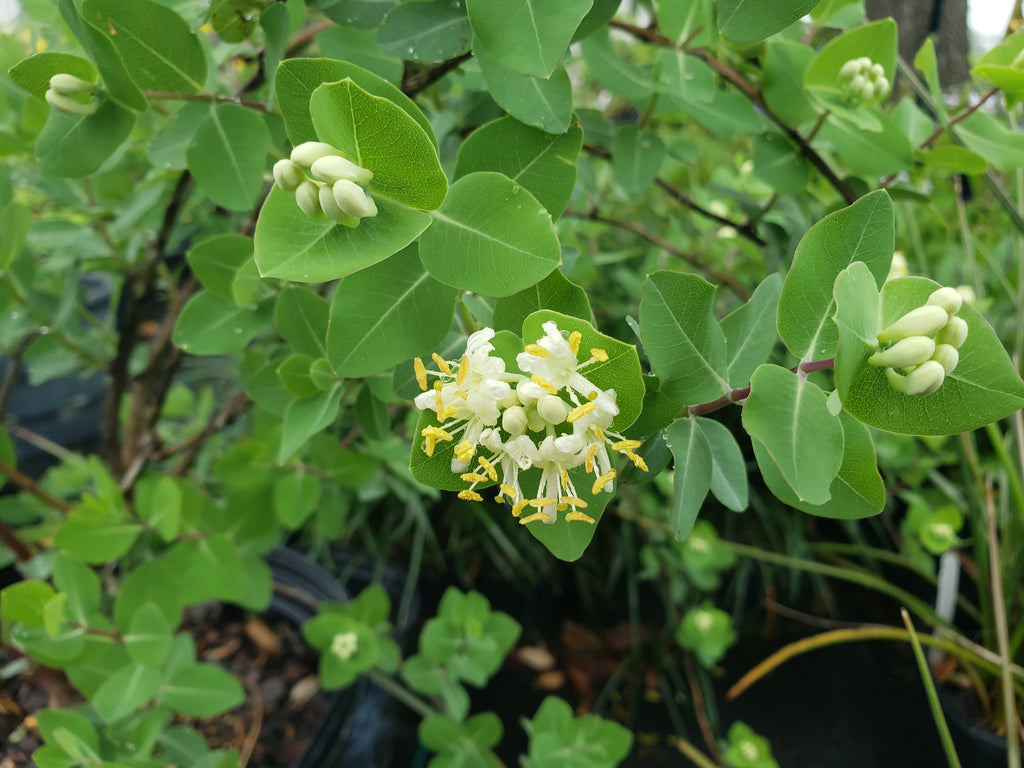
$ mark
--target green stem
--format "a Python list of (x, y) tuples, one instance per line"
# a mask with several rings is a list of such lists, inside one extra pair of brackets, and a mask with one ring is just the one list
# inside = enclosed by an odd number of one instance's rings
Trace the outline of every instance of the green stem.
[(414, 694), (403, 685), (390, 676), (375, 669), (369, 669), (365, 674), (389, 693), (424, 718), (442, 714), (425, 701)]
[(1021, 485), (1021, 480), (1012, 458), (1003, 442), (1002, 434), (996, 423), (990, 423), (985, 428), (988, 436), (998, 460), (1006, 475), (1018, 514), (1022, 523), (1024, 523), (1024, 490)]
[(696, 746), (681, 737), (676, 737), (671, 740), (678, 750), (695, 765), (699, 768), (719, 768), (719, 766), (702, 753)]
[(939, 732), (941, 742), (950, 768), (961, 768), (949, 729), (943, 714), (932, 675), (924, 656), (919, 639), (909, 615), (905, 609), (901, 609), (901, 616), (909, 634), (915, 658), (935, 724)]

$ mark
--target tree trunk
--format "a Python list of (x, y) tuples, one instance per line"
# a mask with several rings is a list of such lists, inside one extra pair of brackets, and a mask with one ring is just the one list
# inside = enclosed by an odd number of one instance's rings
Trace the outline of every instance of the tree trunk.
[(891, 17), (897, 22), (899, 30), (899, 56), (911, 64), (917, 52), (930, 34), (936, 33), (936, 51), (941, 87), (946, 88), (961, 84), (969, 79), (967, 19), (967, 0), (866, 0), (866, 10), (868, 18), (873, 20)]

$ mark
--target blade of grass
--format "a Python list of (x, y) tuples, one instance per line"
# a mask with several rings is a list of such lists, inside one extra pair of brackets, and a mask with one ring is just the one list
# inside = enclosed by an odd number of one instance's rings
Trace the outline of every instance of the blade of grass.
[(949, 729), (942, 711), (934, 681), (922, 650), (921, 643), (906, 609), (901, 608), (901, 616), (909, 634), (915, 657), (935, 724), (939, 733), (941, 742), (950, 768), (962, 768), (957, 755)]

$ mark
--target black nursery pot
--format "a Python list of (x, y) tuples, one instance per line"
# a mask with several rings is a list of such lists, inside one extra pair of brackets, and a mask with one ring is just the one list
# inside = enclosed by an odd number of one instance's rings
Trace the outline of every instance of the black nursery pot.
[[(304, 754), (293, 764), (291, 768), (353, 768), (357, 766), (377, 766), (390, 764), (401, 723), (393, 698), (373, 682), (362, 679), (354, 685), (334, 694), (326, 715), (314, 733)], [(381, 583), (389, 593), (393, 606), (398, 604), (405, 581), (404, 571), (390, 563), (379, 567), (370, 558), (339, 549), (330, 551), (338, 577), (309, 560), (299, 552), (285, 548), (275, 548), (266, 557), (276, 583), (289, 587), (286, 591), (275, 591), (267, 612), (299, 627), (316, 614), (315, 604), (320, 601), (347, 602), (364, 587), (373, 582)], [(410, 624), (414, 623), (419, 613), (419, 599), (416, 595), (405, 624), (394, 627), (395, 639), (402, 644)]]
[(1006, 768), (1008, 749), (1006, 739), (992, 732), (973, 724), (963, 708), (943, 685), (937, 684), (936, 689), (962, 768)]

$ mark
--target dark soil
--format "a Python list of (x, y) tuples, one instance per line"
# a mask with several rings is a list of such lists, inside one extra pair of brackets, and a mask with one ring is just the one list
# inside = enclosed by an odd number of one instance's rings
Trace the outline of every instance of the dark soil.
[[(178, 723), (198, 729), (207, 739), (212, 748), (239, 749), (250, 766), (262, 768), (287, 768), (300, 758), (330, 705), (331, 695), (320, 690), (316, 677), (318, 654), (307, 647), (295, 627), (287, 623), (250, 615), (230, 606), (208, 606), (188, 618), (183, 628), (195, 638), (199, 660), (220, 665), (233, 674), (247, 690), (247, 698), (240, 707), (216, 717), (179, 719)], [(32, 766), (31, 753), (41, 745), (33, 713), (42, 708), (76, 706), (81, 700), (61, 673), (42, 670), (0, 681), (0, 768), (20, 768)], [(0, 647), (0, 667), (12, 660), (7, 650)]]

